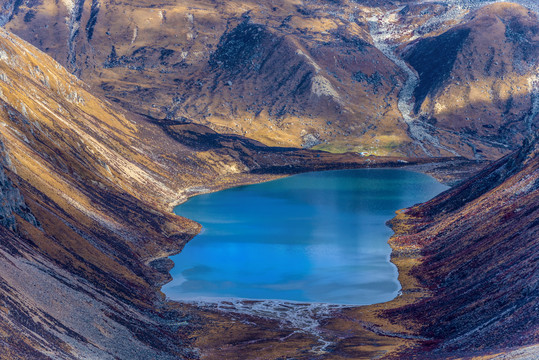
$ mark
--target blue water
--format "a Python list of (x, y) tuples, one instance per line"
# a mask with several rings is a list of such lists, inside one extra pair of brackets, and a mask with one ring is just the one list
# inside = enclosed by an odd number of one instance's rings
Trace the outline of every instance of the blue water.
[(175, 213), (200, 222), (203, 226), (202, 233), (189, 242), (181, 254), (171, 257), (176, 264), (171, 273), (174, 280), (162, 289), (171, 299), (220, 298), (278, 299), (305, 302), (320, 302), (363, 305), (388, 301), (396, 296), (400, 288), (397, 269), (389, 260), (391, 250), (387, 242), (393, 232), (384, 223), (395, 215), (395, 211), (429, 199), (448, 188), (427, 175), (397, 169), (366, 169), (310, 173), (298, 175), (266, 183), (240, 187), (194, 197), (174, 209)]

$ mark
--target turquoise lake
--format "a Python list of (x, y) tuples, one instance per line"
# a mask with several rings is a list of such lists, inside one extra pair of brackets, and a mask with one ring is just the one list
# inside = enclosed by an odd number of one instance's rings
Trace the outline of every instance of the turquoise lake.
[(306, 302), (364, 305), (388, 301), (394, 298), (400, 289), (397, 268), (389, 261), (391, 250), (387, 242), (393, 232), (384, 224), (395, 215), (395, 211), (429, 199), (448, 188), (431, 177), (420, 173), (395, 169), (362, 169), (308, 173), (260, 184), (240, 187), (194, 197), (174, 209), (176, 214), (195, 220), (203, 225), (203, 232), (186, 245), (182, 253), (170, 258), (176, 263), (171, 272), (174, 280), (162, 288), (170, 299), (185, 300), (227, 298), (272, 299)]

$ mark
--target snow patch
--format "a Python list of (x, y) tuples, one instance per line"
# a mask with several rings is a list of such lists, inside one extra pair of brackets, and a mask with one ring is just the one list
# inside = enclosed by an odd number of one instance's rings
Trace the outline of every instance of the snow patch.
[(67, 9), (69, 13), (72, 13), (75, 5), (73, 0), (62, 0), (62, 2)]

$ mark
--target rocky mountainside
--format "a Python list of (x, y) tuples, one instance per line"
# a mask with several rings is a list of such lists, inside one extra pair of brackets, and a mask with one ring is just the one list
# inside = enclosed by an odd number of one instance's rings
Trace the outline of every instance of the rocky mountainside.
[[(318, 147), (438, 156), (459, 153), (472, 157), (492, 157), (508, 151), (536, 126), (534, 82), (530, 72), (534, 57), (518, 58), (536, 52), (534, 15), (515, 5), (495, 5), (473, 13), (445, 4), (409, 2), (387, 10), (375, 1), (355, 2), (280, 1), (270, 7), (253, 2), (131, 3), (37, 1), (3, 1), (1, 21), (56, 58), (70, 70), (4, 28), (0, 33), (0, 359), (247, 359), (251, 358), (344, 359), (383, 357), (437, 358), (503, 355), (507, 358), (528, 358), (537, 352), (537, 309), (538, 151), (536, 140), (485, 168), (482, 172), (429, 202), (401, 212), (392, 223), (397, 234), (391, 241), (404, 295), (387, 304), (327, 312), (311, 333), (301, 332), (303, 324), (242, 315), (166, 301), (158, 289), (170, 279), (168, 255), (176, 253), (201, 229), (198, 224), (170, 213), (172, 205), (191, 195), (303, 171), (373, 166), (393, 166), (423, 162), (414, 158), (366, 157), (282, 147), (273, 149), (262, 143), (312, 146), (323, 138), (320, 125), (337, 135)], [(454, 105), (445, 97), (458, 80), (473, 76), (486, 78), (505, 92), (504, 80), (517, 89), (507, 117), (497, 118), (496, 113), (507, 110), (507, 103), (493, 101), (483, 107), (491, 116), (472, 131), (465, 130), (462, 117), (455, 125), (432, 104)], [(494, 54), (490, 69), (479, 74), (464, 67), (463, 51), (483, 53), (480, 29), (488, 25), (491, 32), (512, 41), (493, 41)], [(437, 66), (434, 82), (426, 74), (434, 74), (421, 57), (442, 45), (455, 55), (452, 67)], [(240, 118), (222, 104), (237, 96), (238, 111), (263, 101), (257, 121), (230, 124)], [(274, 115), (283, 105), (301, 122), (312, 112), (312, 128), (290, 118), (290, 127), (273, 124)], [(382, 30), (397, 26), (402, 35), (382, 38)], [(375, 122), (365, 120), (372, 108), (381, 112)], [(283, 59), (296, 66), (294, 71), (279, 66)], [(276, 86), (271, 92), (254, 92), (267, 87)], [(276, 76), (284, 82), (280, 89), (274, 82)], [(89, 87), (71, 73), (90, 81)], [(212, 113), (213, 119), (196, 115)]]
[(198, 358), (190, 339), (191, 333), (203, 323), (204, 313), (165, 303), (159, 287), (169, 280), (171, 263), (167, 256), (178, 252), (200, 229), (200, 225), (171, 213), (172, 205), (194, 194), (257, 181), (306, 170), (374, 166), (393, 166), (404, 163), (405, 159), (389, 158), (372, 159), (350, 154), (342, 155), (283, 148), (273, 149), (255, 141), (234, 135), (221, 135), (201, 125), (160, 121), (123, 112), (89, 93), (86, 85), (68, 72), (51, 58), (4, 29), (0, 29), (0, 279), (0, 359), (150, 359)]
[[(3, 168), (0, 171), (0, 197), (2, 200), (2, 204), (0, 207), (0, 225), (12, 231), (17, 231), (16, 215), (17, 215), (33, 225), (39, 227), (39, 224), (24, 201), (19, 190), (15, 187), (7, 175)], [(2, 163), (2, 167), (9, 166), (9, 158), (5, 152), (4, 145), (0, 141), (0, 162)]]
[(421, 324), (419, 334), (431, 340), (426, 346), (429, 352), (441, 358), (484, 351), (495, 353), (497, 349), (535, 345), (539, 340), (539, 319), (533, 315), (539, 305), (539, 267), (539, 140), (526, 141), (522, 149), (503, 158), (485, 169), (475, 176), (430, 201), (402, 211), (391, 223), (398, 234), (392, 238), (393, 257), (416, 258), (420, 263), (412, 269), (411, 273), (430, 294), (416, 303), (387, 311), (385, 315), (396, 321), (411, 321)]
[(476, 11), (478, 1), (403, 1), (390, 6), (384, 1), (274, 1), (270, 4), (262, 1), (133, 2), (40, 0), (24, 2), (4, 1), (4, 23), (7, 28), (51, 55), (99, 93), (133, 111), (157, 118), (195, 121), (218, 132), (243, 135), (270, 145), (315, 148), (338, 152), (356, 151), (381, 155), (450, 156), (458, 154), (471, 158), (496, 158), (508, 152), (537, 126), (537, 16), (520, 5), (499, 3)]
[(403, 57), (418, 73), (419, 81), (414, 91), (414, 112), (427, 127), (436, 127), (441, 143), (450, 144), (458, 138), (468, 144), (475, 158), (484, 157), (485, 146), (498, 147), (521, 143), (524, 136), (539, 130), (537, 116), (539, 109), (535, 103), (537, 98), (537, 73), (539, 69), (536, 60), (539, 55), (539, 22), (536, 15), (523, 7), (505, 3), (501, 3), (484, 7), (471, 14), (464, 23), (453, 27), (439, 35), (415, 40), (402, 49)]

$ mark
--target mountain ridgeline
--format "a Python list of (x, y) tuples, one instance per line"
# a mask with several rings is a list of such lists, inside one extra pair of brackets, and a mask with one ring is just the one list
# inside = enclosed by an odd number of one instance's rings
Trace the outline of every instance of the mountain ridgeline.
[[(537, 15), (519, 4), (499, 3), (480, 8), (442, 2), (405, 1), (400, 7), (387, 8), (385, 2), (367, 1), (321, 1), (297, 2), (281, 0), (270, 3), (259, 1), (198, 1), (196, 6), (184, 1), (160, 2), (65, 1), (39, 0), (5, 7), (5, 27), (49, 54), (92, 87), (94, 91), (132, 111), (165, 120), (189, 120), (209, 127), (218, 132), (243, 135), (269, 145), (313, 148), (338, 152), (355, 151), (378, 155), (451, 156), (456, 154), (475, 159), (494, 159), (515, 149), (527, 134), (537, 130), (538, 48)], [(404, 99), (410, 74), (408, 65), (419, 78), (411, 99)], [(410, 121), (425, 130), (418, 137), (410, 127)], [(410, 101), (411, 114), (398, 101)]]
[[(538, 330), (536, 311), (538, 306), (539, 152), (536, 135), (539, 110), (537, 68), (539, 32), (537, 14), (517, 4), (497, 3), (480, 8), (443, 2), (404, 1), (394, 6), (384, 1), (184, 1), (9, 0), (1, 1), (0, 58), (0, 356), (1, 360), (52, 359), (318, 359), (495, 357), (524, 360), (537, 354)], [(170, 280), (170, 255), (176, 254), (202, 229), (198, 223), (172, 214), (173, 206), (194, 195), (307, 171), (352, 168), (420, 165), (440, 177), (457, 174), (465, 165), (476, 168), (486, 159), (493, 159), (478, 173), (428, 202), (400, 211), (390, 223), (396, 234), (390, 239), (403, 293), (390, 303), (321, 311), (302, 305), (314, 322), (306, 323), (221, 311), (216, 307), (168, 301), (159, 289)], [(244, 302), (239, 305), (264, 310), (264, 303)], [(302, 306), (286, 304), (286, 312)], [(459, 154), (475, 161), (454, 158)]]

